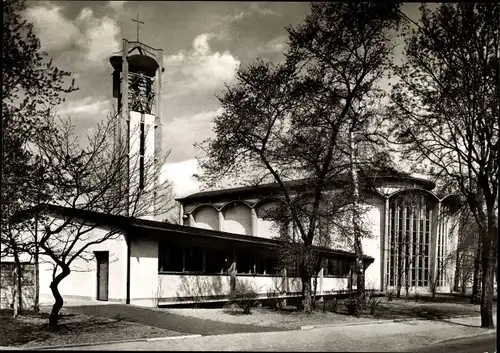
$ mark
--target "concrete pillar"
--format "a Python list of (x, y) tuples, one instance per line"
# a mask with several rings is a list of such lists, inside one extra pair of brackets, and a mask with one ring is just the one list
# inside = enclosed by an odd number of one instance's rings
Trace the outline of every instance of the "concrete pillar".
[[(280, 294), (288, 294), (289, 292), (289, 287), (288, 282), (287, 271), (285, 267), (282, 271), (283, 280)], [(285, 307), (287, 305), (287, 301), (286, 298), (285, 298), (280, 301), (280, 303), (281, 307)]]
[(237, 271), (236, 266), (236, 262), (234, 261), (228, 270), (230, 277), (230, 293), (233, 293), (236, 289), (236, 275)]
[(441, 213), (441, 202), (438, 202), (437, 209), (437, 213), (435, 217), (431, 217), (431, 221), (434, 221), (429, 233), (430, 237), (429, 242), (430, 240), (429, 248), (430, 246), (429, 252), (429, 285), (431, 284), (430, 279), (435, 279), (438, 270), (437, 261), (438, 254), (437, 249), (437, 245), (440, 240), (444, 235), (442, 231), (443, 229), (439, 226), (442, 224)]
[(220, 231), (224, 231), (224, 217), (222, 211), (223, 210), (218, 210), (218, 230)]
[(180, 225), (184, 225), (184, 217), (183, 219), (184, 213), (184, 208), (182, 202), (179, 202), (179, 216), (178, 220)]
[(251, 208), (251, 234), (254, 236), (258, 236), (258, 219), (257, 214), (255, 208)]
[(384, 226), (384, 239), (382, 240), (383, 248), (381, 259), (382, 262), (381, 267), (381, 290), (387, 290), (388, 282), (388, 268), (387, 263), (390, 253), (388, 237), (389, 233), (389, 228), (390, 224), (389, 223), (390, 219), (389, 206), (389, 199), (387, 196), (385, 199)]
[(319, 272), (318, 281), (319, 279), (319, 295), (322, 295), (323, 293), (323, 284), (324, 270), (322, 267)]
[(190, 213), (189, 216), (189, 226), (194, 227), (195, 227), (195, 222), (194, 217), (192, 213)]

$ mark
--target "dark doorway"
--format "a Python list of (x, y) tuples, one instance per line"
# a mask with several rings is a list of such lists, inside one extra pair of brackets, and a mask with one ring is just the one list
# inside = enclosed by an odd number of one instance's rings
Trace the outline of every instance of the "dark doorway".
[(108, 301), (108, 289), (109, 267), (109, 251), (100, 251), (95, 253), (97, 261), (97, 300)]

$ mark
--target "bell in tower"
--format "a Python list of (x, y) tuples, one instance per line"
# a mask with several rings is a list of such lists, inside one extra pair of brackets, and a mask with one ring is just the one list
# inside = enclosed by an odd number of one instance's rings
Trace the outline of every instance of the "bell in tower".
[[(131, 42), (126, 39), (122, 39), (122, 49), (120, 53), (111, 57), (110, 62), (114, 70), (113, 75), (113, 96), (116, 100), (117, 114), (117, 119), (115, 127), (115, 146), (127, 149), (129, 157), (128, 169), (127, 173), (128, 179), (127, 185), (120, 185), (130, 190), (134, 188), (154, 188), (158, 180), (152, 183), (147, 177), (148, 166), (152, 164), (156, 166), (157, 159), (161, 152), (161, 133), (162, 129), (161, 114), (161, 76), (164, 69), (162, 65), (163, 49), (155, 49), (139, 41), (138, 30), (137, 35), (137, 41)], [(143, 22), (134, 19), (138, 25)]]

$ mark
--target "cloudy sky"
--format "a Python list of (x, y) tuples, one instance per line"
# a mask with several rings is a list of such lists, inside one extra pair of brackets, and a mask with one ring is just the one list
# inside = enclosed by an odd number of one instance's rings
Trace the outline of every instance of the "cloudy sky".
[[(309, 4), (304, 2), (273, 3), (222, 2), (78, 1), (29, 1), (25, 16), (34, 26), (43, 46), (60, 68), (72, 72), (79, 90), (71, 94), (58, 112), (63, 116), (71, 115), (78, 131), (82, 135), (104, 118), (113, 104), (110, 56), (121, 50), (121, 39), (136, 40), (136, 23), (131, 20), (139, 14), (140, 20), (146, 23), (140, 27), (140, 40), (155, 48), (163, 49), (163, 61), (165, 69), (162, 88), (163, 141), (165, 149), (172, 149), (166, 171), (168, 178), (174, 182), (174, 190), (178, 198), (200, 190), (191, 175), (196, 172), (195, 156), (199, 153), (192, 144), (211, 136), (211, 120), (221, 111), (215, 95), (222, 91), (225, 83), (233, 83), (237, 68), (247, 65), (258, 58), (280, 61), (287, 42), (286, 26), (300, 23), (309, 10)], [(413, 19), (418, 18), (418, 3), (404, 4), (403, 11)]]

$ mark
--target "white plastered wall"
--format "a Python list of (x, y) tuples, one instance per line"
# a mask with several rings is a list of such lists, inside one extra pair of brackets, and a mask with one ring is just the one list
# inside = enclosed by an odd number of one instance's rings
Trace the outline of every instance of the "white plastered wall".
[(218, 211), (210, 205), (204, 205), (206, 206), (201, 206), (197, 208), (193, 211), (193, 217), (195, 222), (194, 226), (198, 228), (218, 230), (218, 226), (219, 220)]
[[(91, 256), (91, 260), (86, 260), (80, 257), (75, 259), (70, 266), (71, 272), (59, 285), (59, 290), (64, 299), (72, 299), (97, 300), (97, 261), (93, 255), (94, 251), (109, 251), (108, 301), (126, 301), (126, 267), (127, 247), (125, 238), (123, 234), (113, 235), (113, 239), (109, 239), (101, 243), (89, 246), (85, 252), (85, 257)], [(45, 255), (40, 257), (40, 296), (42, 304), (44, 301), (53, 302), (52, 294), (49, 286), (52, 280), (52, 276), (54, 265), (53, 259)], [(100, 239), (108, 234), (108, 230), (96, 228), (90, 232), (89, 241)], [(83, 243), (79, 241), (74, 249), (80, 249)]]
[(250, 235), (252, 234), (251, 210), (247, 205), (240, 203), (231, 203), (225, 207), (222, 211), (224, 216), (224, 231), (232, 233)]
[(158, 241), (155, 239), (139, 236), (131, 237), (130, 246), (130, 303), (143, 306), (152, 306), (154, 303), (154, 298), (158, 290)]
[[(129, 156), (130, 154), (129, 168), (131, 175), (131, 185), (139, 186), (139, 161), (141, 125), (141, 116), (144, 116), (144, 132), (145, 136), (144, 153), (144, 161), (145, 165), (152, 164), (154, 157), (155, 146), (154, 129), (154, 122), (155, 118), (154, 115), (148, 114), (144, 114), (134, 111), (130, 111), (129, 140)], [(154, 187), (154, 183), (150, 183), (144, 186), (149, 189)], [(140, 218), (153, 219), (153, 216), (144, 216)], [(146, 172), (151, 173), (154, 172), (150, 168), (146, 168)], [(153, 215), (153, 205), (151, 205), (151, 211), (147, 213)], [(147, 181), (147, 176), (145, 178)]]
[(374, 260), (365, 271), (365, 285), (366, 289), (375, 289), (380, 290), (381, 282), (381, 267), (382, 265), (381, 240), (383, 240), (384, 234), (385, 206), (384, 200), (378, 197), (373, 197), (362, 207), (367, 209), (367, 213), (362, 216), (363, 224), (370, 233), (371, 237), (362, 239), (363, 254), (374, 258)]
[(263, 214), (270, 209), (276, 208), (279, 204), (275, 201), (276, 202), (268, 202), (257, 205), (256, 212), (258, 218), (257, 221), (257, 236), (270, 239), (274, 237), (279, 235), (278, 229), (274, 225), (272, 221), (264, 220), (262, 217)]

